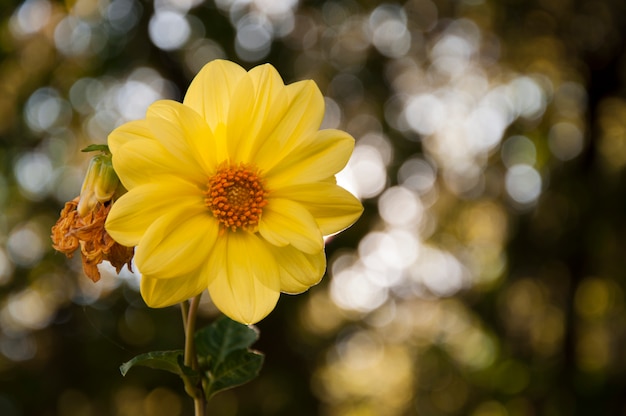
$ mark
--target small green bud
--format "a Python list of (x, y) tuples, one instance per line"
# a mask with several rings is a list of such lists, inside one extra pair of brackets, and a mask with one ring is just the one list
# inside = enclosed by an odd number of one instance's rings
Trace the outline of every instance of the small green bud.
[(119, 185), (119, 180), (113, 168), (112, 162), (110, 154), (100, 154), (93, 157), (90, 162), (81, 190), (79, 203), (77, 209), (78, 213), (82, 217), (86, 216), (90, 211), (94, 210), (97, 204), (106, 202), (112, 199)]

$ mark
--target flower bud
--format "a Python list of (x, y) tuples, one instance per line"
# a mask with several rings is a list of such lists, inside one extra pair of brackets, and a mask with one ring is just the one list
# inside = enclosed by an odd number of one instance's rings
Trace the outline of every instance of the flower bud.
[(95, 209), (98, 203), (104, 203), (112, 199), (119, 185), (119, 180), (113, 168), (110, 154), (99, 154), (91, 159), (81, 190), (79, 203), (77, 209), (80, 216), (84, 218), (87, 214)]

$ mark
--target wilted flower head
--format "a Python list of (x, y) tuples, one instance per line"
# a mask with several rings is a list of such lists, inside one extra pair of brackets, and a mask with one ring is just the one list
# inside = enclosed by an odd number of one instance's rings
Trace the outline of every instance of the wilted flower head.
[(324, 100), (314, 81), (303, 81), (285, 85), (276, 70), (269, 64), (256, 67), (248, 72), (233, 62), (217, 60), (207, 64), (193, 80), (182, 103), (166, 100), (158, 101), (150, 106), (145, 119), (124, 124), (111, 133), (108, 140), (115, 169), (128, 192), (114, 204), (105, 227), (118, 242), (136, 247), (135, 263), (142, 274), (141, 292), (146, 303), (154, 308), (172, 305), (197, 295), (207, 288), (215, 305), (229, 317), (243, 323), (254, 323), (266, 316), (276, 305), (280, 292), (299, 293), (320, 282), (326, 267), (323, 236), (337, 232), (353, 224), (363, 211), (360, 201), (335, 183), (335, 174), (345, 166), (353, 150), (354, 138), (339, 130), (318, 130), (324, 115)]
[(115, 195), (121, 188), (119, 181), (112, 167), (110, 154), (102, 154), (92, 158), (81, 191), (81, 195), (66, 203), (57, 222), (52, 228), (53, 248), (71, 258), (76, 250), (80, 248), (84, 273), (94, 282), (100, 281), (100, 274), (96, 266), (106, 259), (114, 266), (118, 274), (126, 263), (130, 269), (134, 248), (123, 246), (114, 241), (104, 228), (105, 222)]

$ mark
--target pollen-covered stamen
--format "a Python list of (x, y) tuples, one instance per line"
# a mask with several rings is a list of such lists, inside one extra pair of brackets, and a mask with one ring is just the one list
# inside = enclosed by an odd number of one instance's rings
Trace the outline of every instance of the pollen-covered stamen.
[(205, 193), (205, 203), (225, 229), (235, 231), (240, 228), (244, 230), (253, 230), (258, 224), (262, 213), (262, 209), (267, 203), (266, 197), (267, 193), (264, 189), (257, 169), (246, 165), (226, 165), (219, 168), (216, 174), (209, 179), (208, 187)]

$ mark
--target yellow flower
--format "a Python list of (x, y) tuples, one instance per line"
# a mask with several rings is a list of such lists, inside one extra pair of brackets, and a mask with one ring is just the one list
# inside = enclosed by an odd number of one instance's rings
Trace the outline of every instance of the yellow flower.
[(166, 100), (158, 101), (150, 106), (145, 119), (124, 124), (110, 134), (108, 141), (113, 157), (114, 168), (128, 192), (115, 203), (106, 221), (106, 229), (115, 240), (124, 245), (136, 246), (135, 263), (142, 274), (141, 294), (150, 307), (166, 307), (197, 295), (207, 288), (215, 305), (230, 318), (246, 324), (258, 322), (274, 309), (281, 292), (299, 293), (320, 282), (326, 267), (323, 236), (338, 232), (354, 223), (363, 211), (360, 202), (335, 182), (335, 174), (345, 166), (353, 150), (354, 138), (340, 130), (319, 130), (324, 113), (324, 100), (315, 83), (309, 80), (285, 85), (276, 70), (269, 64), (256, 67), (248, 72), (234, 63), (217, 59), (207, 64), (193, 80), (182, 103)]

